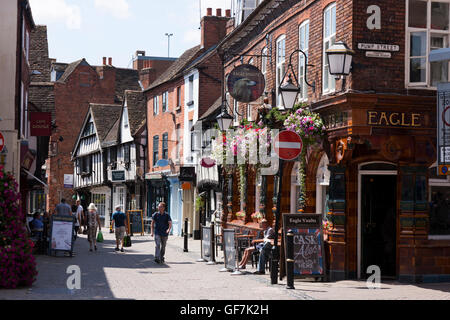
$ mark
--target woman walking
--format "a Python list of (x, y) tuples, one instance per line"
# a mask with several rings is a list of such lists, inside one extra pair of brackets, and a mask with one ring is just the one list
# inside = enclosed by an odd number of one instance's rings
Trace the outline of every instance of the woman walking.
[(88, 208), (87, 220), (88, 228), (88, 240), (90, 244), (90, 249), (89, 251), (93, 252), (93, 244), (96, 252), (97, 251), (97, 247), (96, 243), (97, 237), (97, 227), (100, 232), (101, 228), (101, 225), (99, 215), (97, 212), (97, 209), (94, 203), (91, 203)]

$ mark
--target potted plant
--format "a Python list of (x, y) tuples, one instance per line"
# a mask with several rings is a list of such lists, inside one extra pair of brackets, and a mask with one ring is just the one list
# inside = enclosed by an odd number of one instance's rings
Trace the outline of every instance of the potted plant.
[(261, 222), (259, 221), (263, 218), (260, 212), (254, 212), (251, 216), (252, 219), (254, 223)]
[(246, 215), (244, 211), (240, 211), (236, 213), (236, 216), (238, 220), (245, 220), (245, 217)]

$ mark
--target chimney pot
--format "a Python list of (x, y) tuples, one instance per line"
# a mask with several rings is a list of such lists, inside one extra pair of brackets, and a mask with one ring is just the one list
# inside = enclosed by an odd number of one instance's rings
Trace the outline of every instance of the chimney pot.
[(106, 65), (107, 59), (106, 57), (103, 57), (103, 65)]
[(108, 59), (108, 65), (112, 66), (112, 59), (110, 56)]
[(221, 8), (217, 8), (216, 11), (216, 15), (217, 17), (221, 17), (222, 15), (222, 9)]
[(231, 11), (232, 10), (228, 9), (226, 11), (226, 17), (231, 17)]
[(212, 8), (207, 8), (207, 16), (212, 16)]

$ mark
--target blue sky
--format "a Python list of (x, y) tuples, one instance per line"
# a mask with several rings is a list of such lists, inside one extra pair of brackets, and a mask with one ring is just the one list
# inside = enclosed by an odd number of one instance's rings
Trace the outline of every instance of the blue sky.
[(200, 43), (200, 1), (202, 17), (206, 14), (206, 8), (211, 7), (214, 15), (217, 8), (222, 8), (222, 16), (231, 6), (231, 0), (30, 0), (33, 16), (36, 24), (47, 25), (50, 56), (60, 62), (72, 62), (84, 57), (91, 65), (100, 65), (103, 57), (112, 57), (114, 67), (131, 67), (131, 60), (136, 50), (145, 50), (147, 55), (154, 56), (167, 56), (168, 44), (166, 33), (171, 33), (175, 36), (170, 38), (170, 57), (178, 57), (186, 50)]

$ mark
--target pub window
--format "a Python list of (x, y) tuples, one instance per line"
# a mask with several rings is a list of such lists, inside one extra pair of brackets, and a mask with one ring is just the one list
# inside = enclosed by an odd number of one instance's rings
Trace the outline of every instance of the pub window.
[(442, 239), (443, 235), (446, 239), (450, 239), (450, 176), (439, 176), (437, 173), (437, 166), (435, 165), (429, 169), (429, 191), (428, 196), (430, 220), (429, 221), (429, 234), (430, 238)]
[(322, 84), (323, 94), (327, 94), (335, 91), (335, 78), (329, 72), (329, 67), (326, 52), (336, 41), (336, 5), (337, 4), (333, 3), (326, 8), (324, 12), (324, 33), (323, 37), (324, 41), (323, 46), (323, 79)]
[(177, 87), (177, 107), (180, 107), (181, 105), (181, 87)]
[(84, 174), (91, 174), (92, 172), (92, 156), (88, 155), (90, 156), (86, 156), (82, 158), (81, 159), (81, 173)]
[(411, 86), (430, 87), (436, 87), (438, 82), (447, 82), (449, 78), (449, 63), (446, 61), (429, 63), (428, 59), (430, 51), (442, 48), (447, 48), (449, 44), (450, 30), (449, 26), (450, 4), (449, 0), (434, 1), (430, 0), (407, 0), (408, 9), (407, 24), (407, 84)]
[(238, 126), (239, 124), (238, 107), (238, 101), (235, 99), (233, 99), (233, 115), (234, 119), (233, 124), (234, 126)]
[(162, 112), (167, 112), (168, 110), (168, 93), (167, 91), (163, 93), (162, 98)]
[(110, 148), (109, 153), (110, 158), (109, 161), (110, 163), (114, 163), (117, 162), (117, 148), (118, 147), (114, 146)]
[(280, 85), (286, 70), (285, 51), (286, 39), (285, 35), (281, 35), (278, 39), (276, 43), (276, 49), (277, 47), (276, 56), (276, 86), (277, 106), (283, 108), (284, 108), (279, 90)]
[(159, 145), (159, 136), (154, 136), (153, 139), (153, 166), (156, 166), (156, 162), (157, 164), (159, 153), (158, 155)]
[(92, 118), (86, 125), (84, 130), (83, 133), (83, 137), (84, 137), (94, 134), (94, 124), (92, 120)]
[(168, 159), (168, 133), (164, 133), (163, 135), (162, 146), (162, 159)]
[[(299, 56), (299, 76), (298, 78), (301, 89), (299, 96), (300, 101), (305, 101), (308, 97), (308, 91), (306, 83), (306, 73), (305, 75), (306, 67), (306, 63), (304, 55), (300, 51)], [(308, 57), (309, 43), (309, 19), (300, 25), (299, 30), (299, 47)]]
[(247, 121), (251, 122), (252, 120), (253, 122), (252, 115), (252, 109), (251, 104), (247, 104)]
[(193, 75), (189, 77), (189, 83), (188, 87), (189, 93), (188, 105), (191, 106), (193, 104), (194, 96), (194, 77)]

